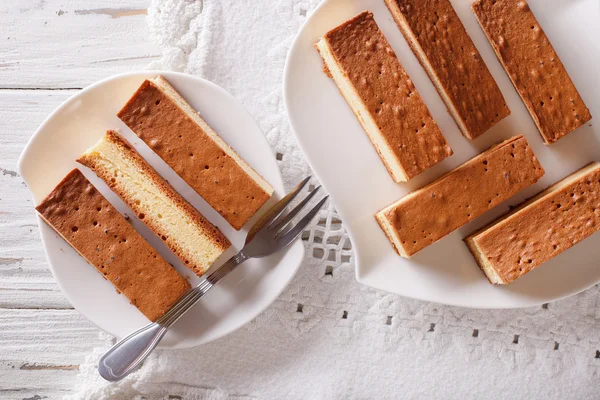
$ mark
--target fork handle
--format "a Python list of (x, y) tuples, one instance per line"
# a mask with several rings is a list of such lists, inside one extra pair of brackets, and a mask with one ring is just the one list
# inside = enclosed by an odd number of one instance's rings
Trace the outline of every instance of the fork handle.
[(99, 359), (98, 370), (101, 376), (108, 381), (115, 382), (120, 380), (126, 376), (136, 368), (151, 353), (167, 331), (166, 327), (156, 323), (152, 323), (147, 325), (126, 337), (115, 345)]
[(137, 368), (155, 348), (171, 326), (193, 306), (214, 285), (205, 280), (197, 287), (191, 289), (182, 296), (180, 300), (162, 317), (156, 322), (151, 323), (141, 328), (127, 336), (117, 343), (102, 356), (99, 361), (98, 368), (99, 373), (105, 379), (112, 382), (119, 381)]
[(103, 378), (112, 382), (121, 380), (138, 367), (155, 348), (171, 326), (176, 322), (219, 281), (238, 265), (248, 258), (240, 252), (229, 260), (204, 280), (197, 286), (191, 289), (179, 299), (175, 305), (162, 317), (156, 322), (151, 323), (132, 333), (117, 343), (100, 358), (98, 366), (98, 371)]

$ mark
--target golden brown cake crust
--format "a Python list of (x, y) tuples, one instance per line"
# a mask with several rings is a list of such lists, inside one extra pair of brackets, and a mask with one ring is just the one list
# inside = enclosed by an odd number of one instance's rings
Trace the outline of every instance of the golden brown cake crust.
[(190, 284), (156, 252), (79, 171), (75, 169), (69, 173), (36, 209), (45, 221), (124, 295), (151, 321), (155, 321), (161, 316), (190, 288)]
[(526, 187), (538, 181), (545, 174), (543, 169), (523, 136), (516, 136), (487, 150), (430, 184), (402, 198), (390, 209), (383, 211), (384, 217), (389, 221), (402, 244), (405, 252), (409, 257), (481, 215)]
[[(199, 229), (207, 240), (211, 241), (216, 253), (220, 254), (227, 250), (231, 244), (218, 228), (205, 219), (201, 214), (169, 185), (162, 178), (127, 142), (114, 131), (107, 131), (106, 139), (125, 151), (128, 156), (143, 173), (144, 177), (148, 179), (180, 209), (188, 216)], [(210, 266), (191, 263), (179, 244), (177, 237), (172, 237), (163, 231), (162, 227), (152, 218), (144, 218), (144, 211), (131, 195), (120, 186), (118, 180), (113, 177), (111, 171), (106, 170), (96, 158), (84, 154), (77, 161), (93, 170), (138, 216), (181, 260), (181, 261), (197, 275), (202, 276)]]
[[(366, 11), (330, 31), (323, 37), (327, 42), (337, 63), (353, 86), (397, 158), (409, 179), (417, 175), (452, 154), (452, 151), (418, 92), (376, 23), (371, 12)], [(362, 123), (362, 119), (357, 114), (357, 119)], [(382, 157), (384, 164), (388, 167), (386, 160)]]
[[(478, 137), (510, 113), (502, 94), (451, 4), (449, 0), (385, 0), (398, 26), (415, 54), (433, 82), (465, 136), (470, 139)], [(406, 26), (400, 22), (406, 22)], [(427, 66), (431, 65), (431, 71)], [(459, 121), (463, 122), (464, 128)]]
[(146, 80), (122, 109), (118, 112), (118, 117), (157, 154), (203, 198), (238, 231), (268, 200), (271, 194), (266, 192), (241, 168), (237, 162), (226, 154), (201, 127), (196, 124), (170, 97), (162, 92), (153, 82)]
[(571, 132), (591, 119), (590, 113), (580, 96), (552, 45), (527, 4), (525, 0), (478, 0), (473, 3), (472, 8), (483, 30), (537, 126), (545, 142), (551, 144)]
[(511, 282), (600, 230), (600, 169), (595, 169), (561, 189), (552, 192), (498, 223), (494, 222), (481, 230), (472, 237), (480, 252), (484, 254), (497, 273), (506, 284)]

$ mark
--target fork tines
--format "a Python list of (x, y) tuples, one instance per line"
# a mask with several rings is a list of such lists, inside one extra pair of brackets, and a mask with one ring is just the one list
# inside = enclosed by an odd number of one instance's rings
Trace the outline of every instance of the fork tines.
[(310, 180), (312, 176), (309, 176), (302, 181), (289, 193), (273, 206), (269, 211), (263, 226), (273, 234), (275, 239), (284, 242), (288, 242), (295, 239), (313, 219), (327, 200), (329, 196), (325, 196), (313, 207), (295, 224), (291, 223), (294, 218), (299, 214), (319, 191), (321, 186), (315, 188), (288, 213), (283, 213), (290, 204), (298, 195)]

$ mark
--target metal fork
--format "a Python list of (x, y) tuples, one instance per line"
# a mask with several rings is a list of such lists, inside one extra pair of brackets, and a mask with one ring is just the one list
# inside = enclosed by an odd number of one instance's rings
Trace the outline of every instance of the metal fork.
[(287, 246), (297, 238), (312, 220), (326, 201), (328, 196), (319, 201), (302, 219), (295, 224), (291, 222), (318, 191), (320, 186), (311, 191), (303, 200), (288, 213), (284, 215), (284, 211), (311, 178), (310, 175), (270, 209), (252, 228), (248, 233), (244, 247), (218, 269), (205, 278), (199, 285), (185, 293), (170, 310), (159, 319), (134, 332), (117, 343), (100, 358), (98, 368), (100, 375), (108, 381), (119, 381), (136, 369), (154, 349), (169, 329), (216, 284), (240, 264), (251, 258), (262, 258), (277, 252)]

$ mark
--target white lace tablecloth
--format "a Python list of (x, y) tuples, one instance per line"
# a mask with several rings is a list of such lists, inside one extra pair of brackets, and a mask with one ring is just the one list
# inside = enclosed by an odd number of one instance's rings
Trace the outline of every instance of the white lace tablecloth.
[[(155, 352), (140, 370), (118, 384), (108, 384), (98, 376), (95, 368), (98, 357), (114, 340), (105, 335), (106, 346), (95, 351), (81, 368), (75, 398), (148, 399), (242, 399), (251, 398), (284, 399), (448, 398), (503, 399), (528, 398), (587, 399), (600, 398), (600, 309), (598, 286), (571, 298), (538, 307), (516, 310), (472, 310), (416, 301), (364, 287), (355, 282), (351, 244), (332, 205), (303, 236), (308, 256), (290, 285), (270, 308), (246, 326), (222, 339), (193, 349)], [(275, 152), (288, 189), (310, 171), (295, 142), (286, 118), (282, 97), (282, 75), (286, 54), (297, 31), (318, 2), (314, 0), (203, 0), (154, 0), (148, 14), (149, 35), (162, 49), (163, 59), (150, 67), (182, 71), (203, 77), (223, 87), (242, 102), (259, 123)]]

